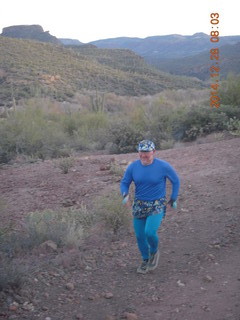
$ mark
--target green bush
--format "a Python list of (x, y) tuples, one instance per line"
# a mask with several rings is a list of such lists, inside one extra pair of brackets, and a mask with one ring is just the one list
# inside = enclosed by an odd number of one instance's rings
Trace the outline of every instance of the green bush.
[(221, 112), (225, 114), (228, 120), (229, 119), (235, 117), (238, 119), (240, 119), (240, 104), (239, 106), (233, 105), (227, 105), (221, 104), (220, 108), (216, 110), (218, 111), (216, 112)]
[(37, 245), (47, 240), (53, 240), (57, 245), (62, 246), (70, 244), (78, 246), (82, 240), (84, 235), (85, 228), (90, 224), (90, 215), (86, 207), (82, 205), (80, 209), (70, 210), (64, 210), (54, 211), (48, 210), (41, 212), (35, 212), (28, 215), (26, 221), (26, 225), (27, 233), (29, 237), (30, 243)]
[(110, 173), (119, 177), (122, 177), (124, 173), (124, 171), (123, 167), (116, 163), (117, 162), (112, 162), (110, 168)]
[(172, 136), (172, 125), (174, 120), (173, 117), (173, 111), (171, 107), (162, 103), (162, 99), (159, 99), (147, 106), (140, 105), (134, 109), (131, 115), (131, 119), (133, 127), (137, 128), (142, 134), (145, 138), (154, 140), (157, 148), (161, 148), (162, 142), (164, 141), (171, 140)]
[(230, 118), (226, 125), (227, 125), (227, 128), (230, 133), (234, 135), (240, 136), (240, 120), (235, 117), (231, 118)]
[(30, 271), (29, 267), (25, 266), (23, 262), (19, 263), (19, 261), (15, 261), (15, 263), (12, 259), (5, 257), (1, 259), (0, 270), (0, 291), (2, 291), (10, 288), (14, 290), (19, 289), (23, 286)]
[(63, 120), (63, 125), (64, 131), (68, 134), (71, 139), (70, 143), (73, 148), (77, 150), (92, 149), (94, 148), (99, 149), (103, 149), (106, 142), (107, 136), (107, 132), (109, 121), (107, 113), (103, 112), (74, 112), (76, 113), (68, 114), (64, 115)]
[(9, 162), (10, 162), (10, 160), (14, 158), (15, 154), (16, 153), (14, 153), (5, 149), (8, 149), (3, 147), (3, 146), (0, 146), (0, 164), (5, 164)]
[(28, 107), (28, 108), (10, 113), (9, 117), (1, 121), (0, 130), (1, 141), (0, 142), (0, 148), (3, 160), (5, 162), (12, 158), (18, 154), (23, 154), (43, 159), (57, 157), (61, 155), (61, 149), (64, 148), (67, 142), (67, 138), (62, 129), (60, 123), (51, 121), (47, 119), (43, 111), (39, 108), (34, 108)]
[(143, 132), (142, 132), (131, 124), (130, 121), (121, 120), (119, 121), (114, 121), (111, 125), (109, 131), (109, 142), (107, 147), (109, 152), (112, 153), (125, 153), (132, 152), (136, 151), (136, 148), (139, 141), (143, 139)]
[(60, 168), (62, 172), (62, 173), (66, 174), (70, 171), (68, 170), (74, 166), (74, 158), (70, 157), (66, 157), (64, 158), (58, 159), (56, 162), (56, 167)]
[(236, 106), (240, 106), (240, 75), (235, 75), (231, 73), (230, 73), (227, 78), (227, 80), (223, 81), (220, 87), (219, 93), (221, 102), (223, 104), (231, 105)]
[(198, 106), (200, 107), (195, 107), (186, 112), (182, 114), (181, 118), (179, 118), (177, 123), (175, 123), (173, 131), (173, 135), (177, 141), (177, 137), (181, 137), (179, 140), (183, 140), (188, 141), (195, 140), (199, 136), (221, 131), (227, 130), (227, 123), (229, 119), (229, 114), (236, 114), (237, 109), (236, 107), (234, 112), (233, 108), (227, 113), (225, 108), (212, 109), (207, 106)]
[(6, 235), (12, 230), (14, 222), (12, 220), (8, 219), (6, 219), (6, 206), (7, 208), (5, 201), (0, 196), (0, 220), (4, 219), (5, 223), (0, 225), (0, 247), (5, 235)]
[(127, 228), (129, 227), (130, 219), (130, 215), (128, 211), (124, 205), (122, 203), (122, 199), (118, 193), (116, 192), (111, 192), (110, 194), (98, 198), (95, 204), (94, 212), (95, 211), (96, 212), (96, 216), (97, 216), (104, 222), (105, 226), (115, 234), (116, 234), (123, 228)]
[(170, 149), (174, 146), (174, 140), (172, 139), (168, 139), (170, 140), (161, 140), (160, 144), (160, 148), (161, 150)]
[(33, 212), (27, 215), (24, 221), (24, 228), (21, 232), (13, 231), (2, 237), (1, 250), (12, 256), (15, 254), (22, 251), (26, 251), (30, 250), (46, 241), (51, 240), (57, 244), (60, 247), (68, 245), (72, 245), (78, 247), (84, 237), (87, 233), (94, 220), (93, 213), (92, 215), (83, 204), (79, 209), (62, 210), (52, 211), (54, 210), (49, 210)]

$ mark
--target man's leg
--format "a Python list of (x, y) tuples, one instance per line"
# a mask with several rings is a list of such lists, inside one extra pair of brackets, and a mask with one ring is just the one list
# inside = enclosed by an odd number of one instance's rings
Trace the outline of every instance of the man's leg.
[(145, 232), (146, 218), (141, 219), (135, 218), (133, 218), (133, 224), (136, 237), (138, 246), (139, 249), (143, 260), (145, 260), (149, 259), (149, 247), (146, 236)]
[(160, 227), (162, 220), (164, 216), (164, 213), (162, 213), (153, 215), (147, 217), (145, 227), (145, 233), (147, 241), (150, 246), (150, 254), (154, 254), (157, 253), (159, 240), (157, 232), (159, 227)]

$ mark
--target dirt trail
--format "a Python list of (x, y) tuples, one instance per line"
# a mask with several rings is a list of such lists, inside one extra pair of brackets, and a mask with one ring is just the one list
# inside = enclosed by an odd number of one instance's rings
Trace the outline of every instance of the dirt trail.
[[(161, 240), (161, 257), (159, 266), (155, 271), (145, 275), (136, 275), (136, 268), (140, 259), (132, 229), (127, 232), (122, 232), (117, 238), (98, 230), (86, 240), (79, 250), (60, 251), (45, 255), (36, 253), (24, 258), (37, 268), (38, 272), (29, 277), (27, 284), (19, 294), (17, 309), (9, 310), (13, 298), (7, 295), (1, 295), (0, 319), (16, 319), (67, 320), (71, 319), (100, 320), (128, 319), (175, 320), (240, 320), (240, 232), (240, 138), (157, 152), (157, 156), (168, 161), (175, 167), (181, 178), (181, 189), (177, 211), (169, 210), (159, 233)], [(78, 206), (83, 201), (89, 205), (96, 195), (118, 187), (119, 183), (106, 167), (114, 156), (117, 164), (124, 160), (131, 161), (136, 158), (136, 153), (126, 155), (96, 155), (79, 157), (70, 173), (66, 175), (61, 174), (59, 169), (55, 167), (52, 161), (31, 164), (8, 166), (0, 170), (0, 190), (1, 196), (7, 204), (7, 218), (20, 221), (27, 212), (49, 208), (55, 209), (68, 205)]]

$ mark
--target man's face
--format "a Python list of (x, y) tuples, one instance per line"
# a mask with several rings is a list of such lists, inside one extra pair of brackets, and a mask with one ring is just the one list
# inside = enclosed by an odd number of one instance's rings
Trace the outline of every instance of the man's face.
[(147, 152), (139, 152), (139, 154), (140, 160), (143, 165), (148, 165), (152, 163), (153, 162), (155, 150)]

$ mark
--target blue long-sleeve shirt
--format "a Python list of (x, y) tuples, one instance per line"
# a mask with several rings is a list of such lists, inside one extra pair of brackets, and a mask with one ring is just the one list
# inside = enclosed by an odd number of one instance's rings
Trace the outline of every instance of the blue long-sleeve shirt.
[(171, 199), (177, 200), (180, 184), (180, 180), (176, 172), (171, 165), (167, 162), (158, 158), (154, 158), (152, 164), (148, 165), (142, 165), (141, 161), (137, 160), (132, 163), (128, 166), (122, 179), (120, 185), (120, 189), (122, 194), (128, 194), (130, 185), (133, 181), (135, 185), (135, 199), (149, 201), (156, 200), (165, 196), (166, 196), (166, 179), (168, 178), (172, 184), (172, 188)]

